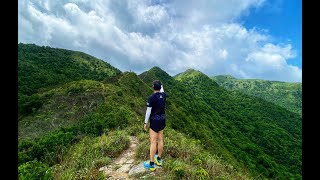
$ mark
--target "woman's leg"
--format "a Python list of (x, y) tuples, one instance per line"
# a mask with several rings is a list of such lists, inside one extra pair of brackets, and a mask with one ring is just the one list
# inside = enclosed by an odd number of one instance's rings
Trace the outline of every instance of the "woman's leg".
[(163, 150), (163, 130), (159, 131), (157, 135), (158, 143), (158, 156), (161, 157)]
[(158, 133), (157, 133), (150, 128), (149, 132), (150, 136), (150, 162), (154, 162), (154, 156), (156, 152), (157, 148), (156, 149), (157, 145), (157, 141)]

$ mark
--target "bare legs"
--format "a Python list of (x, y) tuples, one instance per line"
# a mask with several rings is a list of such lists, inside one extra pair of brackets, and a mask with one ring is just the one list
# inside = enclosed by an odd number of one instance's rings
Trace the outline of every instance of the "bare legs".
[(154, 156), (156, 152), (157, 138), (158, 133), (157, 133), (150, 128), (149, 132), (150, 136), (150, 162), (154, 162)]
[(158, 155), (160, 158), (163, 152), (163, 130), (162, 130), (158, 132)]
[(158, 156), (162, 157), (161, 156), (163, 151), (163, 130), (162, 130), (157, 133), (150, 128), (149, 135), (150, 133), (150, 161), (153, 162), (154, 162), (154, 156), (157, 150), (157, 139), (158, 141)]

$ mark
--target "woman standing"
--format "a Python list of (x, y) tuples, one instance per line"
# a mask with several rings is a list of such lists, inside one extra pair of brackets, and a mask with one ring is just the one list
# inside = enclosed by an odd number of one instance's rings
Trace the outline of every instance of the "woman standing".
[[(159, 166), (163, 165), (162, 164), (161, 156), (163, 152), (163, 131), (166, 125), (165, 112), (166, 95), (164, 92), (163, 87), (160, 81), (156, 79), (153, 83), (153, 85), (154, 93), (148, 98), (146, 114), (144, 124), (144, 128), (147, 132), (147, 126), (149, 118), (150, 116), (150, 127), (149, 131), (150, 139), (150, 162), (144, 162), (144, 167), (153, 171), (156, 169), (155, 164), (154, 166), (155, 163)], [(155, 154), (157, 150), (158, 154)], [(158, 142), (158, 147), (157, 144), (157, 140)]]

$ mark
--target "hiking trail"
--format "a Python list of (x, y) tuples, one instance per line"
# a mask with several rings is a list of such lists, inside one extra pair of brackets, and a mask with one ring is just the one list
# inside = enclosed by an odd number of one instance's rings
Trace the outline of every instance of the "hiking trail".
[(144, 168), (143, 165), (143, 161), (138, 164), (135, 163), (135, 154), (138, 143), (138, 139), (134, 136), (130, 136), (130, 147), (119, 155), (119, 157), (115, 158), (110, 165), (106, 166), (100, 168), (99, 171), (103, 171), (107, 178), (105, 179), (110, 180), (127, 180), (136, 179), (140, 176), (138, 175), (146, 175), (142, 177), (139, 179), (154, 175), (154, 173), (149, 170)]

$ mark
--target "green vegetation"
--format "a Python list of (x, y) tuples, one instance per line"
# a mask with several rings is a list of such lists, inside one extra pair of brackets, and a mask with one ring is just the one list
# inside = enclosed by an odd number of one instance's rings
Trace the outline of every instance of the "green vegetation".
[[(18, 148), (19, 168), (26, 169), (27, 165), (35, 159), (40, 167), (54, 169), (61, 166), (65, 163), (69, 165), (65, 160), (79, 143), (91, 143), (97, 138), (103, 138), (103, 134), (123, 129), (128, 126), (131, 127), (131, 133), (137, 133), (142, 131), (143, 118), (145, 111), (145, 105), (146, 97), (153, 92), (151, 88), (146, 85), (138, 78), (136, 74), (125, 72), (106, 80), (102, 81), (83, 80), (71, 82), (57, 87), (41, 93), (35, 94), (43, 99), (43, 104), (37, 111), (22, 118), (19, 122), (19, 144)], [(69, 176), (74, 177), (74, 171), (83, 171), (83, 175), (89, 173), (88, 175), (97, 173), (97, 167), (86, 163), (86, 166), (81, 166), (81, 169), (68, 169), (67, 173), (63, 168), (52, 172), (50, 177), (60, 177), (68, 179)], [(117, 147), (107, 143), (102, 145), (108, 152), (107, 157), (115, 157), (119, 155), (121, 151)], [(95, 157), (93, 153), (92, 157), (82, 157), (85, 159), (79, 161), (88, 161), (93, 158), (98, 161), (107, 162), (106, 155)], [(19, 178), (29, 177), (27, 173), (39, 167), (35, 167), (29, 171), (20, 170)], [(40, 172), (35, 171), (34, 174), (41, 176)], [(55, 123), (55, 127), (50, 125)], [(85, 171), (88, 168), (90, 172)], [(138, 96), (136, 94), (144, 94)], [(135, 87), (133, 92), (132, 87)]]
[[(42, 133), (33, 138), (28, 137), (28, 135), (38, 131), (41, 132), (41, 129), (51, 122), (54, 122), (54, 119), (49, 119), (55, 117), (62, 112), (67, 112), (69, 106), (61, 106), (61, 108), (65, 110), (53, 111), (47, 111), (40, 109), (37, 116), (48, 117), (45, 123), (42, 118), (36, 119), (26, 117), (26, 118), (20, 121), (31, 124), (45, 124), (39, 127), (34, 127), (34, 130), (30, 128), (31, 133), (19, 133), (19, 164), (21, 164), (36, 158), (51, 165), (60, 162), (59, 157), (64, 154), (72, 143), (80, 140), (85, 136), (99, 136), (103, 133), (108, 131), (108, 129), (121, 128), (125, 127), (133, 123), (137, 123), (137, 119), (143, 125), (143, 121), (142, 117), (137, 117), (138, 113), (142, 116), (142, 107), (145, 107), (145, 103), (143, 98), (134, 98), (135, 93), (133, 91), (130, 93), (119, 95), (119, 92), (126, 91), (128, 88), (125, 83), (137, 84), (137, 87), (148, 89), (138, 77), (133, 73), (124, 73), (119, 75), (116, 85), (106, 83), (101, 85), (100, 93), (104, 96), (104, 101), (101, 103), (94, 109), (92, 111), (82, 115), (76, 122), (72, 122), (72, 118), (69, 122), (62, 125), (49, 132)], [(71, 86), (62, 86), (56, 90), (51, 90), (64, 93), (69, 92)], [(83, 104), (80, 103), (73, 106), (77, 108), (83, 107)], [(82, 93), (86, 98), (90, 97), (90, 94)], [(60, 95), (56, 96), (52, 95), (51, 98), (60, 97)], [(94, 91), (97, 87), (90, 89)], [(52, 152), (56, 152), (53, 155)]]
[[(241, 161), (245, 163), (249, 169), (256, 170), (269, 178), (279, 178), (283, 179), (290, 178), (301, 178), (302, 164), (302, 121), (300, 116), (285, 109), (275, 105), (260, 98), (256, 98), (239, 92), (230, 92), (221, 87), (217, 86), (213, 80), (198, 71), (190, 70), (177, 76), (176, 79), (184, 83), (195, 96), (201, 98), (230, 123), (228, 135), (228, 139), (232, 142), (232, 146), (227, 145), (228, 149)], [(250, 140), (246, 143), (240, 141), (241, 136)]]
[[(103, 103), (107, 95), (106, 88), (103, 83), (95, 81), (89, 80), (81, 80), (67, 83), (58, 88), (53, 89), (42, 93), (38, 93), (26, 97), (31, 97), (25, 104), (29, 105), (30, 108), (35, 108), (35, 104), (32, 102), (42, 102), (37, 106), (36, 106), (38, 110), (20, 120), (18, 123), (18, 129), (19, 139), (33, 139), (58, 128), (72, 124), (77, 122), (81, 117), (97, 108), (101, 104)], [(35, 101), (32, 97), (38, 98)]]
[(81, 141), (73, 145), (68, 151), (68, 152), (61, 156), (61, 163), (50, 167), (45, 163), (38, 162), (37, 160), (29, 161), (19, 166), (19, 179), (35, 179), (39, 178), (50, 179), (106, 179), (103, 174), (104, 173), (98, 171), (100, 167), (106, 166), (111, 162), (111, 158), (116, 156), (120, 154), (123, 150), (127, 149), (129, 145), (129, 139), (127, 135), (124, 131), (112, 131), (108, 135), (104, 134), (98, 137), (94, 137), (88, 136), (84, 137)]
[[(145, 114), (147, 97), (152, 94), (151, 82), (156, 79), (162, 80), (167, 96), (167, 127), (165, 133), (165, 147), (163, 156), (165, 163), (163, 170), (159, 175), (159, 179), (266, 179), (301, 179), (301, 118), (296, 114), (259, 98), (252, 97), (238, 92), (230, 92), (221, 87), (211, 79), (199, 72), (191, 69), (173, 78), (159, 68), (155, 67), (139, 75), (129, 72), (118, 72), (114, 67), (96, 68), (95, 64), (106, 64), (100, 60), (92, 61), (93, 63), (86, 63), (86, 58), (75, 58), (67, 69), (77, 64), (87, 70), (80, 73), (82, 77), (77, 75), (79, 69), (70, 72), (65, 80), (59, 79), (62, 72), (53, 71), (74, 53), (79, 55), (84, 53), (33, 45), (19, 44), (19, 88), (18, 167), (19, 179), (105, 179), (104, 175), (98, 171), (100, 167), (107, 165), (124, 150), (128, 148), (129, 142), (128, 136), (137, 136), (140, 141), (136, 156), (136, 161), (148, 160), (149, 148), (149, 140), (148, 135), (143, 129), (143, 123)], [(20, 72), (27, 72), (29, 67), (22, 64), (30, 61), (41, 73), (30, 71), (28, 75), (34, 77), (29, 79), (26, 74)], [(91, 76), (89, 72), (104, 73), (111, 71), (116, 73), (102, 76)], [(42, 58), (41, 54), (45, 54), (49, 61), (33, 61), (31, 57)], [(46, 79), (48, 73), (53, 81), (33, 81), (37, 79)], [(50, 69), (42, 67), (46, 62)]]
[(239, 91), (243, 93), (261, 98), (274, 103), (291, 111), (299, 114), (302, 116), (302, 83), (294, 83), (274, 81), (270, 81), (254, 79), (237, 79), (229, 75), (218, 75), (211, 78), (221, 86), (229, 90), (234, 91)]
[(18, 46), (18, 94), (19, 116), (28, 114), (33, 112), (41, 106), (42, 102), (36, 95), (32, 96), (34, 94), (59, 85), (76, 80), (90, 79), (91, 80), (102, 80), (121, 73), (121, 71), (113, 67), (109, 64), (101, 60), (81, 52), (73, 51), (62, 49), (46, 47), (42, 47), (32, 44), (24, 44), (20, 43)]
[(30, 179), (52, 179), (52, 171), (48, 165), (41, 162), (39, 162), (35, 159), (31, 161), (29, 161), (18, 167), (18, 173), (19, 179), (25, 180)]
[[(167, 128), (164, 133), (165, 137), (165, 145), (163, 154), (162, 158), (166, 159), (165, 160), (163, 170), (159, 176), (163, 179), (253, 179), (249, 174), (240, 172), (236, 170), (233, 166), (227, 163), (220, 157), (211, 153), (204, 149), (199, 140), (185, 136), (185, 134), (178, 132), (170, 128)], [(140, 142), (137, 150), (136, 155), (137, 161), (143, 161), (149, 158), (149, 149), (150, 143), (147, 133), (140, 133), (138, 136)]]
[(111, 163), (111, 158), (118, 156), (122, 151), (128, 148), (130, 143), (128, 135), (123, 131), (114, 131), (107, 134), (102, 134), (101, 136), (93, 138), (91, 137), (86, 137), (78, 143), (73, 146), (70, 150), (65, 156), (63, 161), (58, 165), (53, 167), (52, 173), (54, 174), (54, 179), (106, 179), (103, 174), (103, 173), (99, 171), (99, 168), (106, 166)]

